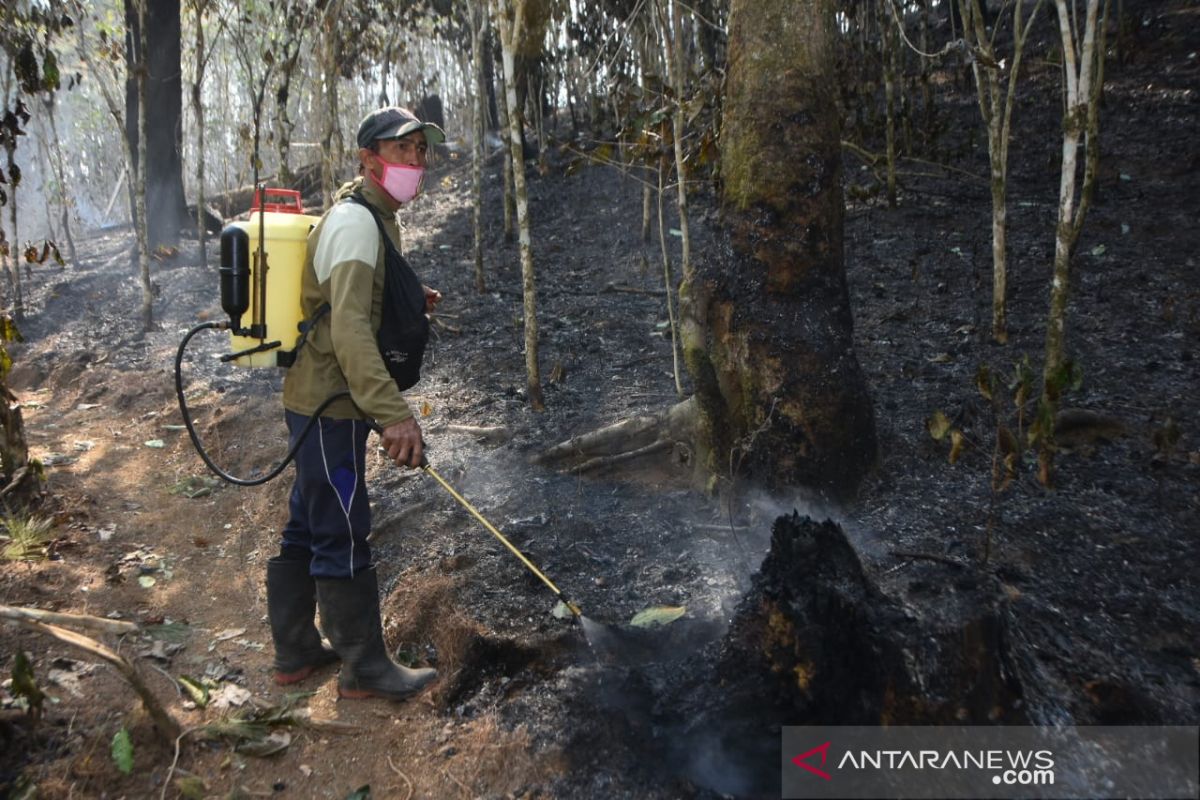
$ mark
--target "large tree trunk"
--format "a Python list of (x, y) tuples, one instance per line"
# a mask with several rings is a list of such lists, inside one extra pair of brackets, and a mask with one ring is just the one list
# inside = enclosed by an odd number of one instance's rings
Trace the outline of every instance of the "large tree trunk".
[[(180, 229), (189, 224), (188, 211), (183, 189), (181, 152), (183, 95), (181, 61), (181, 25), (179, 0), (153, 0), (146, 7), (146, 40), (150, 43), (146, 53), (147, 83), (147, 110), (151, 116), (147, 128), (146, 155), (147, 229), (150, 247), (173, 246), (178, 243)], [(131, 73), (127, 75), (126, 98), (126, 128), (136, 158), (140, 148), (138, 128), (139, 103), (135, 76)], [(131, 34), (127, 42), (137, 42), (141, 36), (134, 2), (127, 2), (125, 17)], [(130, 53), (126, 62), (142, 64)]]
[(685, 284), (684, 354), (696, 384), (700, 413), (700, 465), (716, 475), (751, 476), (772, 486), (812, 485), (842, 496), (853, 492), (876, 458), (873, 409), (852, 344), (852, 323), (843, 257), (843, 206), (832, 0), (733, 1), (729, 25), (729, 63), (722, 133), (723, 215), (730, 246), (714, 248), (715, 255), (696, 265), (696, 275)]

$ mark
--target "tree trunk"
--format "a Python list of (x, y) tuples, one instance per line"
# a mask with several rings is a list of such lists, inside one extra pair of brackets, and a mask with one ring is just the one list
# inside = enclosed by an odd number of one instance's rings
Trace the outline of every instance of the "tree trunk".
[[(514, 237), (515, 200), (513, 186), (513, 174), (512, 153), (510, 148), (502, 147), (502, 176), (503, 230), (505, 242), (512, 242)], [(501, 71), (496, 76), (501, 96), (498, 107), (501, 141), (505, 140), (509, 135), (510, 123), (507, 99), (507, 82), (502, 65)], [(503, 53), (503, 43), (500, 49)]]
[(832, 0), (733, 1), (729, 23), (729, 63), (722, 133), (724, 188), (721, 209), (730, 247), (717, 247), (685, 287), (684, 357), (695, 382), (701, 417), (699, 428), (701, 467), (734, 478), (743, 472), (777, 488), (809, 484), (839, 495), (851, 495), (877, 457), (872, 404), (853, 348), (852, 321), (844, 270), (842, 177)]
[[(889, 208), (895, 208), (897, 203), (896, 148), (895, 144), (896, 110), (895, 96), (896, 92), (897, 72), (896, 66), (898, 45), (892, 22), (889, 18), (887, 11), (877, 8), (879, 16), (882, 74), (885, 89), (886, 109), (886, 189)], [(885, 3), (891, 0), (880, 0)]]
[[(1072, 254), (1086, 215), (1098, 165), (1093, 149), (1098, 147), (1098, 111), (1089, 110), (1090, 104), (1099, 102), (1102, 85), (1102, 68), (1104, 56), (1103, 32), (1099, 30), (1099, 0), (1088, 0), (1082, 39), (1073, 28), (1072, 13), (1065, 0), (1055, 0), (1064, 57), (1064, 109), (1061, 174), (1053, 274), (1045, 347), (1042, 390), (1035, 427), (1039, 443), (1039, 477), (1044, 485), (1052, 484), (1052, 465), (1054, 449), (1053, 424), (1061, 393), (1069, 382), (1065, 352), (1065, 327)], [(1086, 129), (1088, 135), (1086, 143), (1088, 167), (1084, 180), (1083, 195), (1076, 206), (1076, 189), (1079, 143)], [(1076, 50), (1076, 41), (1081, 41), (1080, 50)]]
[(538, 329), (536, 313), (536, 284), (531, 241), (528, 196), (523, 148), (523, 111), (517, 96), (515, 77), (514, 54), (522, 41), (525, 11), (525, 0), (515, 0), (512, 20), (507, 17), (508, 0), (500, 0), (501, 7), (497, 17), (500, 32), (508, 109), (510, 146), (512, 157), (521, 260), (524, 309), (524, 336), (528, 399), (534, 411), (544, 410), (538, 355)]
[(487, 13), (482, 0), (471, 0), (468, 13), (470, 17), (472, 65), (470, 71), (472, 106), (472, 156), (473, 256), (476, 291), (482, 294), (486, 292), (486, 285), (483, 261), (482, 206), (483, 202), (482, 169), (485, 156), (485, 130), (484, 117), (486, 110), (486, 97), (483, 91), (484, 75), (483, 42)]
[(62, 141), (59, 137), (58, 115), (54, 113), (57, 98), (48, 92), (44, 101), (46, 108), (46, 117), (50, 125), (50, 155), (54, 172), (54, 180), (59, 184), (59, 203), (62, 222), (62, 235), (67, 243), (67, 261), (73, 266), (78, 263), (78, 256), (74, 247), (74, 237), (71, 233), (71, 198), (67, 197), (66, 182), (66, 165), (62, 159)]
[(136, 7), (138, 39), (139, 43), (136, 78), (137, 96), (137, 138), (136, 159), (138, 166), (136, 170), (136, 191), (137, 217), (140, 223), (136, 227), (139, 269), (142, 297), (141, 311), (144, 331), (153, 331), (153, 289), (150, 273), (150, 221), (148, 216), (147, 175), (151, 162), (149, 157), (147, 115), (149, 96), (149, 64), (146, 58), (149, 48), (147, 0), (133, 0)]
[[(179, 0), (154, 0), (145, 7), (145, 30), (141, 27), (135, 7), (137, 0), (130, 0), (126, 5), (126, 21), (130, 31), (129, 41), (153, 42), (153, 46), (145, 49), (145, 101), (153, 114), (152, 124), (147, 127), (147, 140), (143, 149), (138, 124), (141, 113), (140, 91), (132, 74), (127, 74), (126, 108), (126, 124), (138, 162), (136, 166), (140, 175), (140, 155), (144, 149), (146, 158), (147, 228), (150, 248), (178, 245), (180, 229), (188, 225), (188, 211), (183, 189), (181, 150), (182, 146), (182, 111), (183, 95), (181, 61), (181, 25)], [(142, 67), (142, 60), (129, 58), (128, 63), (137, 62)]]
[(191, 101), (196, 127), (196, 170), (197, 188), (196, 211), (196, 226), (199, 248), (199, 258), (201, 265), (207, 265), (207, 227), (205, 217), (205, 165), (206, 159), (205, 148), (205, 109), (202, 100), (202, 86), (207, 62), (206, 43), (203, 19), (207, 6), (207, 0), (192, 0), (195, 14), (195, 74), (191, 89)]

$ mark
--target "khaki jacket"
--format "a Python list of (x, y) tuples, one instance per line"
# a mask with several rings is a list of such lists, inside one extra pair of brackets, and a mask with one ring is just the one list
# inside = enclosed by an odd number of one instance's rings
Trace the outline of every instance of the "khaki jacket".
[[(321, 316), (285, 376), (283, 402), (287, 410), (310, 416), (329, 395), (349, 389), (352, 397), (340, 399), (323, 412), (323, 416), (338, 419), (361, 419), (368, 416), (384, 427), (411, 417), (413, 413), (387, 370), (378, 350), (376, 335), (381, 323), (386, 249), (381, 242), (377, 226), (365, 209), (354, 204), (338, 202), (358, 189), (383, 220), (384, 228), (398, 250), (400, 238), (394, 215), (386, 207), (380, 187), (360, 177), (342, 186), (335, 196), (335, 202), (309, 234), (301, 290), (303, 318), (311, 319), (323, 303), (330, 304), (330, 312)], [(322, 246), (322, 236), (328, 226), (327, 241)]]

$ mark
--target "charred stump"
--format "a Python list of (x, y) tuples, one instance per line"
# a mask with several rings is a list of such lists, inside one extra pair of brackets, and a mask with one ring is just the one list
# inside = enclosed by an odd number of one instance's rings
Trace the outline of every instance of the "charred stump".
[(722, 649), (719, 670), (724, 680), (743, 680), (748, 667), (768, 673), (796, 712), (796, 724), (910, 724), (1019, 722), (1024, 720), (1023, 689), (1008, 646), (1011, 617), (1001, 592), (989, 578), (948, 566), (931, 567), (946, 585), (938, 604), (923, 604), (920, 615), (884, 593), (869, 575), (842, 529), (831, 521), (820, 523), (795, 514), (778, 518), (773, 529), (771, 549), (742, 604)]

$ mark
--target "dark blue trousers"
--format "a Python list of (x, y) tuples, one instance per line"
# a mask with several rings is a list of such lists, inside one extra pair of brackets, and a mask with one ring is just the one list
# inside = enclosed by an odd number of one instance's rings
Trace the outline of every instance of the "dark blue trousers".
[[(322, 417), (301, 445), (295, 456), (296, 476), (289, 503), (290, 517), (283, 530), (281, 554), (289, 560), (308, 559), (310, 574), (316, 578), (348, 579), (371, 565), (371, 551), (367, 540), (371, 522), (365, 477), (365, 455), (369, 431), (364, 421), (329, 419)], [(286, 410), (289, 445), (293, 445), (308, 420), (306, 416)]]

